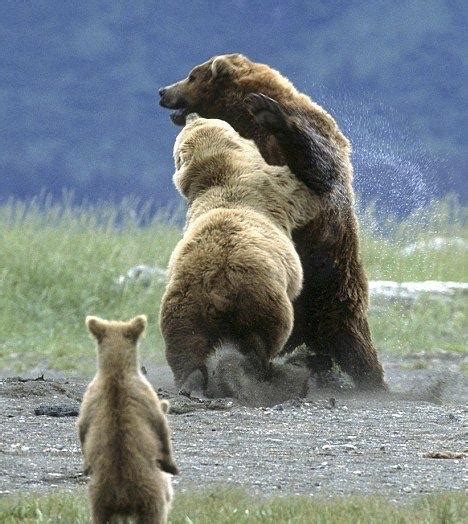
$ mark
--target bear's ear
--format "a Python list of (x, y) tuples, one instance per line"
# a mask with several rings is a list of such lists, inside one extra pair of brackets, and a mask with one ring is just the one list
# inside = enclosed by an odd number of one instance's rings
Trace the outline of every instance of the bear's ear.
[(86, 316), (86, 325), (90, 333), (95, 337), (98, 342), (101, 342), (104, 337), (106, 329), (106, 322), (102, 319), (98, 317), (92, 316)]
[(200, 117), (198, 113), (192, 112), (193, 113), (189, 113), (186, 117), (186, 125), (189, 123), (193, 122), (199, 119)]
[(147, 325), (147, 319), (145, 315), (139, 315), (131, 320), (127, 329), (125, 333), (125, 336), (135, 342), (136, 342), (141, 335), (144, 331)]
[(161, 411), (162, 409), (163, 413), (167, 414), (169, 411), (170, 406), (169, 401), (168, 401), (164, 399), (160, 401)]
[(214, 58), (211, 64), (212, 78), (215, 79), (230, 76), (234, 71), (234, 65), (228, 55), (222, 55)]
[(193, 185), (193, 180), (188, 174), (187, 170), (182, 164), (184, 163), (180, 160), (180, 165), (173, 175), (173, 181), (176, 188), (181, 195), (188, 200), (190, 200), (191, 194), (191, 189)]
[(182, 155), (178, 152), (176, 153), (174, 153), (174, 162), (176, 170), (179, 170), (182, 166), (183, 162)]

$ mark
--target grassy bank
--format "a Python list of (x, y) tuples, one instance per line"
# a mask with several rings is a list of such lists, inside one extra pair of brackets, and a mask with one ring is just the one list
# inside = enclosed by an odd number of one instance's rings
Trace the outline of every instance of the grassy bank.
[[(180, 229), (157, 216), (140, 228), (141, 219), (128, 203), (117, 207), (102, 206), (92, 209), (75, 209), (70, 206), (42, 206), (11, 203), (0, 207), (0, 366), (21, 371), (37, 366), (84, 372), (91, 372), (94, 367), (94, 349), (84, 327), (84, 318), (89, 313), (111, 318), (127, 318), (140, 313), (148, 314), (150, 327), (142, 348), (144, 359), (162, 360), (162, 343), (157, 326), (158, 307), (164, 284), (155, 281), (148, 288), (138, 284), (118, 285), (116, 279), (137, 263), (165, 267), (174, 246), (181, 234)], [(362, 221), (362, 251), (370, 278), (402, 281), (431, 279), (467, 281), (468, 262), (465, 247), (451, 245), (441, 249), (429, 251), (423, 249), (404, 255), (404, 249), (413, 244), (428, 241), (435, 236), (464, 238), (468, 242), (468, 232), (463, 220), (464, 210), (450, 201), (445, 201), (414, 215), (403, 222), (392, 221), (377, 227), (371, 212), (364, 213)], [(463, 350), (466, 334), (463, 327), (466, 305), (461, 301), (452, 302), (432, 301), (408, 309), (390, 305), (388, 312), (372, 315), (371, 322), (378, 347), (388, 351), (405, 352), (426, 349)]]
[[(231, 491), (226, 489), (196, 493), (181, 493), (176, 496), (174, 507), (169, 520), (171, 524), (231, 524), (280, 523), (297, 524), (307, 523), (346, 524), (353, 522), (384, 524), (453, 524), (465, 521), (468, 516), (468, 499), (466, 494), (458, 493), (439, 494), (412, 500), (404, 504), (394, 504), (383, 498), (369, 497), (334, 499), (322, 499), (310, 497), (279, 497), (267, 499), (252, 498), (239, 491)], [(30, 495), (24, 498), (10, 497), (0, 500), (0, 519), (4, 524), (27, 523), (51, 523), (60, 522), (82, 524), (89, 523), (89, 514), (85, 495), (81, 490), (78, 494)]]
[(84, 327), (84, 317), (89, 314), (95, 314), (108, 318), (129, 318), (142, 312), (148, 315), (150, 326), (143, 348), (154, 354), (161, 352), (162, 343), (157, 328), (157, 314), (163, 286), (157, 283), (149, 287), (117, 285), (117, 277), (136, 264), (158, 265), (165, 268), (171, 252), (180, 235), (180, 230), (157, 217), (144, 228), (138, 226), (138, 220), (130, 206), (110, 207), (91, 210), (64, 208), (50, 206), (47, 210), (11, 204), (0, 209), (0, 226), (3, 232), (0, 250), (0, 349), (3, 364), (21, 369), (47, 365), (58, 369), (90, 371), (94, 366), (94, 349)]
[[(374, 208), (370, 208), (360, 213), (361, 233), (361, 249), (369, 279), (376, 280), (415, 281), (431, 280), (452, 281), (468, 281), (468, 253), (467, 249), (468, 239), (467, 208), (461, 206), (451, 197), (416, 211), (404, 220), (388, 218), (385, 222), (376, 221)], [(434, 249), (430, 243), (436, 239), (446, 239), (455, 241)]]

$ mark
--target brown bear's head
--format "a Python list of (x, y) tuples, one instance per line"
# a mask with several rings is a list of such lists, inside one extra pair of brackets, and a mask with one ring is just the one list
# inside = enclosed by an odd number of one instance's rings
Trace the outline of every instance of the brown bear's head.
[(160, 98), (160, 106), (175, 110), (171, 113), (171, 118), (176, 125), (184, 125), (186, 115), (196, 111), (204, 117), (216, 117), (213, 113), (213, 107), (222, 96), (228, 79), (234, 80), (234, 73), (246, 68), (250, 61), (242, 55), (238, 54), (216, 56), (193, 68), (186, 78), (159, 90)]
[(286, 97), (295, 90), (291, 83), (268, 65), (253, 62), (243, 55), (239, 54), (227, 54), (214, 57), (192, 69), (186, 78), (176, 83), (160, 89), (160, 105), (174, 110), (171, 115), (173, 122), (178, 125), (184, 125), (187, 114), (194, 112), (205, 118), (218, 118), (227, 121), (246, 138), (252, 138), (252, 118), (244, 100), (249, 93), (260, 92), (277, 99)]

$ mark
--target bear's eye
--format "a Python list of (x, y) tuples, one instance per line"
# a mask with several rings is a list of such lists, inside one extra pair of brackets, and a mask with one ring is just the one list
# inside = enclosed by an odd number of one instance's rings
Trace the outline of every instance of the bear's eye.
[(188, 82), (193, 82), (195, 80), (195, 76), (194, 74), (190, 74), (188, 78)]

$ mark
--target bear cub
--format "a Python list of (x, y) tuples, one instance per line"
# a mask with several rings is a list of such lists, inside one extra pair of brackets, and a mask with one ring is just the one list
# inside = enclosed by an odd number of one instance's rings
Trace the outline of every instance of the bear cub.
[(166, 414), (169, 408), (168, 401), (160, 400), (150, 384), (140, 371), (137, 352), (137, 343), (147, 324), (146, 316), (138, 316), (128, 322), (110, 321), (91, 316), (86, 318), (86, 326), (97, 342), (97, 373), (85, 392), (80, 410), (80, 415), (77, 423), (86, 472), (90, 474), (89, 491), (93, 522), (97, 524), (104, 524), (114, 518), (132, 517), (141, 522), (166, 523), (172, 497), (170, 474), (177, 474), (178, 470), (174, 462)]

